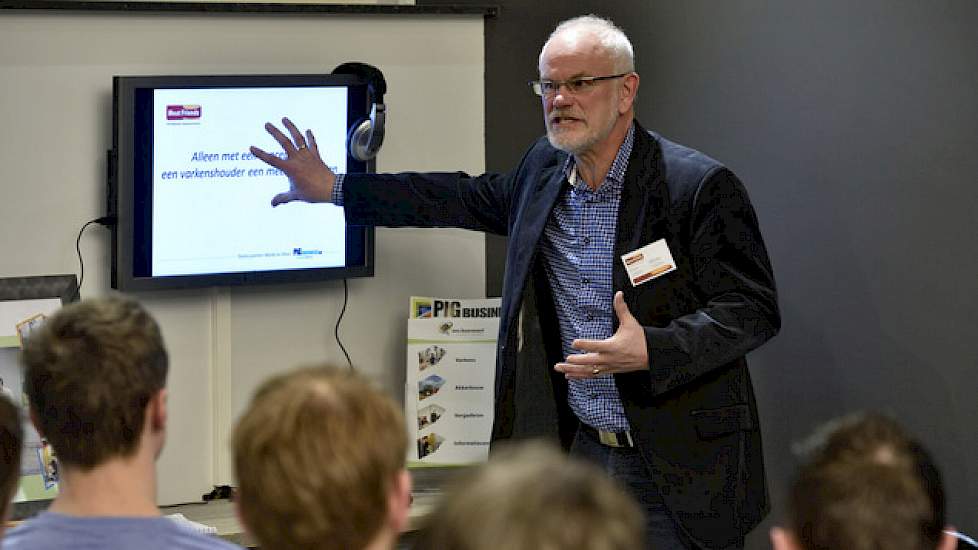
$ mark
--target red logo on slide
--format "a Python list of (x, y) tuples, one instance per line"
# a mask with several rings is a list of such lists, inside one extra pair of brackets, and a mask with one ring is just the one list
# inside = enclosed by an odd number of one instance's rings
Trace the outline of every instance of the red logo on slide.
[(177, 120), (200, 119), (202, 110), (200, 105), (167, 105), (166, 110), (166, 116), (167, 120)]

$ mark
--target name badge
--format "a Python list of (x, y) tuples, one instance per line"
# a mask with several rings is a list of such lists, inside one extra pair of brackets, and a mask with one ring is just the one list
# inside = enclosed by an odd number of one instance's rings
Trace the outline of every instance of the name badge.
[(633, 287), (664, 275), (675, 270), (676, 266), (665, 239), (660, 239), (641, 248), (623, 255), (621, 257)]

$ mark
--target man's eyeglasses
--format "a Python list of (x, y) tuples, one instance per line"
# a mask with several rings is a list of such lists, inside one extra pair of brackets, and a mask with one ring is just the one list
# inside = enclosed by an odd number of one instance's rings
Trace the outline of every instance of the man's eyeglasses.
[(555, 95), (560, 86), (564, 86), (569, 94), (575, 95), (585, 93), (593, 89), (597, 83), (602, 81), (620, 78), (630, 74), (629, 72), (605, 76), (580, 77), (562, 81), (544, 80), (532, 81), (528, 82), (532, 90), (536, 95), (549, 97)]

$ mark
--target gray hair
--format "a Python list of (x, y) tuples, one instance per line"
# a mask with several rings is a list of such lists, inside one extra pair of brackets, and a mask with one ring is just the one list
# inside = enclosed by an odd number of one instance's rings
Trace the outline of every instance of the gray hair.
[(572, 457), (539, 440), (510, 446), (494, 453), (491, 459), (455, 481), (426, 520), (418, 547), (445, 550), (641, 550), (642, 546), (644, 519), (638, 505), (618, 484), (595, 466)]
[(576, 17), (560, 22), (549, 37), (541, 50), (541, 58), (546, 46), (558, 36), (567, 32), (590, 35), (596, 37), (600, 47), (604, 50), (613, 58), (616, 72), (634, 72), (634, 51), (631, 43), (625, 33), (609, 19), (590, 14)]

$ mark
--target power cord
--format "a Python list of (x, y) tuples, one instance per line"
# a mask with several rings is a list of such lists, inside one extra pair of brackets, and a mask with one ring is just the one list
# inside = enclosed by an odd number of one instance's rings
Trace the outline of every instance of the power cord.
[[(85, 273), (83, 259), (80, 248), (80, 240), (86, 228), (93, 224), (97, 224), (107, 227), (115, 224), (117, 218), (110, 216), (104, 216), (86, 222), (81, 228), (76, 239), (76, 251), (79, 262), (79, 276), (77, 285), (72, 300), (79, 299)], [(334, 336), (337, 343), (344, 355), (347, 361), (350, 370), (354, 370), (351, 358), (347, 350), (341, 340), (339, 334), (339, 329), (347, 308), (349, 297), (348, 282), (346, 278), (343, 279), (344, 299), (343, 304), (334, 329)]]
[(339, 336), (339, 328), (347, 307), (348, 299), (348, 282), (346, 278), (343, 279), (344, 298), (343, 305), (334, 329), (334, 336), (347, 361), (350, 371), (354, 370), (354, 368), (349, 354), (348, 353)]
[(80, 269), (80, 273), (74, 294), (69, 301), (80, 300), (80, 293), (84, 279), (84, 265), (82, 255), (80, 249), (80, 240), (85, 230), (89, 225), (98, 224), (107, 227), (115, 224), (117, 218), (110, 216), (104, 216), (86, 222), (81, 228), (76, 239), (76, 251), (78, 258)]

